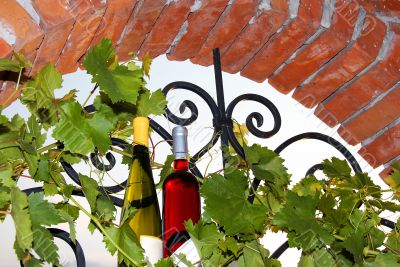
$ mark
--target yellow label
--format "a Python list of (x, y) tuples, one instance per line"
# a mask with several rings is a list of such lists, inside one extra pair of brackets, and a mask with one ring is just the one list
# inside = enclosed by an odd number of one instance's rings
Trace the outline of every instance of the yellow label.
[(146, 117), (135, 117), (133, 121), (134, 141), (134, 145), (139, 144), (148, 147), (149, 127), (149, 119)]

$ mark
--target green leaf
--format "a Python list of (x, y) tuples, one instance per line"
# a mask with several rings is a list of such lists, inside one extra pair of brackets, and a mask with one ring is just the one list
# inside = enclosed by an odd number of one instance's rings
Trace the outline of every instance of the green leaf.
[(224, 239), (224, 234), (218, 231), (217, 225), (213, 223), (204, 223), (201, 219), (195, 226), (190, 219), (189, 221), (185, 222), (185, 226), (196, 248), (199, 255), (202, 259), (209, 259), (214, 254), (220, 254), (218, 247), (219, 240)]
[(111, 142), (110, 133), (114, 126), (113, 123), (106, 119), (102, 114), (96, 113), (93, 117), (88, 120), (89, 128), (89, 132), (92, 138), (92, 140), (93, 144), (97, 147), (100, 152), (100, 153), (105, 154), (109, 149), (111, 145)]
[(336, 266), (335, 260), (334, 259), (330, 253), (325, 249), (319, 249), (314, 251), (310, 254), (304, 255), (302, 255), (300, 260), (298, 264), (298, 267), (309, 267), (330, 266)]
[(59, 265), (58, 247), (55, 245), (53, 236), (51, 234), (47, 229), (41, 226), (36, 226), (32, 229), (33, 231), (33, 237), (34, 239), (33, 248), (39, 257), (47, 262), (56, 265)]
[(97, 200), (96, 205), (96, 215), (100, 220), (105, 221), (111, 221), (116, 218), (115, 217), (116, 208), (115, 207), (111, 200), (104, 196), (100, 196)]
[(19, 72), (21, 68), (19, 62), (6, 58), (0, 58), (0, 71), (6, 71)]
[[(294, 231), (299, 234), (304, 234), (310, 232), (316, 235), (326, 244), (330, 244), (334, 239), (330, 233), (325, 230), (315, 217), (316, 212), (318, 203), (318, 198), (310, 196), (300, 196), (290, 190), (287, 194), (287, 199), (285, 205), (281, 208), (272, 221), (274, 225), (287, 228)], [(296, 218), (295, 220), (292, 218)]]
[(14, 187), (16, 186), (16, 182), (12, 177), (13, 173), (13, 169), (11, 165), (12, 164), (7, 163), (0, 168), (0, 185), (2, 185), (8, 187)]
[(100, 194), (98, 190), (98, 183), (93, 179), (85, 175), (79, 174), (79, 178), (81, 182), (83, 192), (86, 198), (87, 199), (92, 211), (96, 211), (96, 206), (97, 196)]
[(11, 214), (13, 218), (16, 230), (16, 240), (19, 247), (23, 250), (27, 250), (31, 248), (33, 240), (32, 225), (31, 218), (28, 211), (28, 200), (27, 195), (14, 186), (11, 190), (11, 201), (12, 205)]
[[(139, 263), (144, 263), (144, 251), (141, 247), (138, 239), (135, 234), (130, 227), (129, 223), (125, 223), (119, 228), (112, 226), (106, 228), (105, 231), (118, 246), (123, 250), (128, 253), (130, 257), (134, 260)], [(113, 256), (118, 250), (106, 236), (103, 241), (106, 245), (106, 247)], [(134, 265), (129, 260), (119, 252), (118, 257), (118, 261), (120, 264), (123, 260), (125, 264)]]
[(161, 170), (160, 175), (160, 179), (159, 183), (156, 184), (156, 188), (160, 190), (163, 186), (163, 184), (168, 175), (173, 172), (173, 168), (172, 164), (175, 158), (173, 155), (168, 155)]
[(50, 178), (49, 165), (49, 161), (46, 159), (40, 159), (38, 165), (37, 171), (33, 178), (34, 178), (35, 181), (40, 181), (49, 182)]
[(340, 178), (342, 179), (351, 177), (351, 169), (348, 164), (346, 160), (341, 160), (335, 157), (332, 157), (330, 161), (327, 159), (323, 161), (323, 167), (324, 165), (323, 171), (326, 176), (330, 178)]
[(139, 96), (137, 103), (137, 115), (146, 117), (152, 114), (155, 115), (161, 115), (164, 113), (167, 103), (166, 97), (165, 96), (161, 90), (162, 89), (159, 89), (150, 94), (151, 93), (147, 90)]
[(34, 116), (30, 116), (27, 122), (28, 130), (29, 128), (29, 133), (33, 136), (34, 140), (33, 139), (34, 148), (37, 149), (43, 146), (46, 140), (46, 134), (42, 134), (41, 132), (42, 128)]
[(187, 266), (188, 267), (195, 267), (195, 265), (190, 262), (187, 258), (185, 254), (181, 253), (178, 255), (177, 256), (178, 261), (179, 259), (178, 265), (181, 262)]
[(50, 183), (45, 183), (43, 186), (43, 188), (45, 196), (53, 196), (57, 194), (58, 194), (58, 188), (56, 184)]
[(149, 52), (146, 52), (144, 56), (144, 58), (142, 64), (143, 73), (148, 77), (150, 77), (149, 75), (150, 71), (150, 67), (152, 62), (152, 59)]
[(75, 243), (76, 241), (76, 233), (75, 222), (76, 218), (72, 217), (65, 209), (61, 209), (60, 211), (59, 209), (59, 214), (63, 221), (68, 223), (70, 231), (69, 232), (70, 237), (73, 242)]
[(55, 104), (55, 100), (54, 91), (59, 88), (61, 88), (62, 82), (62, 75), (56, 69), (54, 65), (48, 64), (31, 80), (27, 82), (23, 91), (20, 97), (22, 103), (27, 106), (28, 110), (38, 118), (43, 124), (46, 129), (53, 125), (57, 122), (57, 114), (58, 112), (57, 107)]
[(42, 191), (38, 193), (34, 193), (30, 194), (28, 198), (29, 206), (29, 211), (31, 218), (33, 227), (34, 226), (44, 225), (48, 226), (55, 225), (62, 222), (61, 218), (53, 204), (49, 203), (48, 201), (44, 199), (44, 195)]
[(111, 144), (110, 133), (114, 126), (112, 121), (108, 120), (102, 113), (97, 113), (87, 119), (82, 116), (82, 108), (78, 102), (71, 102), (62, 106), (62, 114), (61, 119), (56, 125), (56, 127), (53, 132), (53, 137), (58, 140), (63, 141), (65, 149), (71, 152), (84, 155), (93, 151), (95, 146), (98, 148), (101, 153), (105, 153), (109, 148)]
[(268, 259), (269, 253), (269, 251), (265, 249), (262, 245), (258, 243), (259, 242), (255, 240), (250, 243), (246, 243), (243, 250), (243, 255), (239, 258), (237, 262), (240, 267), (255, 266), (268, 266), (272, 267), (272, 266), (276, 267), (281, 266), (279, 262), (280, 261), (272, 260)]
[(244, 145), (245, 157), (248, 165), (251, 169), (256, 177), (261, 180), (264, 180), (271, 191), (277, 198), (282, 198), (284, 195), (287, 187), (290, 182), (290, 176), (287, 172), (286, 168), (283, 164), (284, 160), (276, 153), (272, 151), (265, 147), (261, 147), (260, 145), (255, 144), (250, 147)]
[(262, 233), (265, 228), (264, 226), (266, 218), (266, 209), (263, 205), (255, 204), (250, 204), (247, 199), (248, 197), (248, 181), (243, 172), (236, 170), (225, 176), (214, 174), (204, 182), (200, 190), (205, 202), (205, 210), (211, 217), (214, 220), (223, 227), (227, 235), (244, 234), (249, 234)]
[(113, 103), (124, 101), (135, 104), (140, 90), (144, 83), (141, 71), (130, 71), (127, 66), (119, 65), (112, 69), (108, 68), (109, 64), (115, 57), (115, 52), (112, 46), (112, 41), (109, 39), (102, 39), (99, 45), (95, 46), (89, 50), (83, 63), (88, 73), (92, 75), (92, 82), (98, 84), (101, 90), (105, 92), (109, 96)]
[(298, 194), (296, 195), (303, 196), (314, 196), (318, 193), (320, 193), (323, 188), (323, 182), (318, 180), (314, 176), (310, 176), (303, 179), (298, 183), (294, 186), (292, 190)]
[(388, 252), (389, 253), (382, 253), (378, 254), (374, 262), (368, 263), (370, 262), (366, 262), (362, 265), (364, 266), (367, 267), (387, 267), (398, 266), (400, 261), (400, 258), (392, 253)]
[(74, 153), (84, 154), (88, 154), (94, 150), (94, 144), (91, 137), (89, 125), (82, 115), (82, 108), (79, 103), (75, 102), (71, 102), (73, 103), (68, 103), (62, 106), (62, 111), (61, 120), (57, 123), (53, 133), (54, 138), (63, 142), (65, 149)]
[(171, 258), (169, 256), (168, 258), (164, 258), (159, 260), (155, 265), (155, 267), (173, 267), (175, 266)]

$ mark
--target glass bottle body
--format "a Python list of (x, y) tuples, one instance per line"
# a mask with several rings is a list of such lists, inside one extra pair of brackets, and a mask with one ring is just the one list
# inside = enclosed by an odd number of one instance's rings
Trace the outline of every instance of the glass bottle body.
[(189, 236), (185, 229), (184, 222), (191, 219), (195, 224), (199, 220), (201, 212), (199, 189), (199, 185), (195, 177), (188, 170), (188, 161), (185, 159), (179, 159), (174, 161), (174, 172), (167, 177), (163, 185), (163, 241), (164, 257), (170, 256), (175, 251), (185, 242), (189, 239)]

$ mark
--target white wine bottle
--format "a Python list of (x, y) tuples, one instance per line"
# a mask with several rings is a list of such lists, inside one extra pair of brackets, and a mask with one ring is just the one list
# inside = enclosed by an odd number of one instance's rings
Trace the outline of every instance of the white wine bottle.
[[(149, 132), (149, 119), (146, 117), (138, 117), (133, 120), (134, 138), (133, 157), (129, 177), (126, 188), (121, 218), (126, 207), (131, 206), (137, 209), (136, 213), (129, 222), (130, 226), (140, 240), (140, 242), (150, 263), (153, 264), (162, 258), (163, 250), (161, 237), (162, 233), (162, 228), (160, 212), (157, 196), (150, 163), (148, 144)], [(124, 264), (119, 266), (125, 266)]]

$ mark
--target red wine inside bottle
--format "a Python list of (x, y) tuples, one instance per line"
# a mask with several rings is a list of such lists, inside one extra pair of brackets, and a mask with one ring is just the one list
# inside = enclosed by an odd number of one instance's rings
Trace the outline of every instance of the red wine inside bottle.
[(163, 253), (164, 257), (170, 256), (184, 243), (190, 238), (185, 228), (184, 222), (190, 219), (196, 224), (199, 220), (201, 212), (201, 208), (199, 190), (199, 185), (194, 175), (189, 172), (187, 137), (187, 129), (182, 126), (178, 126), (173, 129), (173, 150), (175, 158), (174, 165), (174, 171), (166, 179), (163, 185), (163, 246), (164, 250)]

